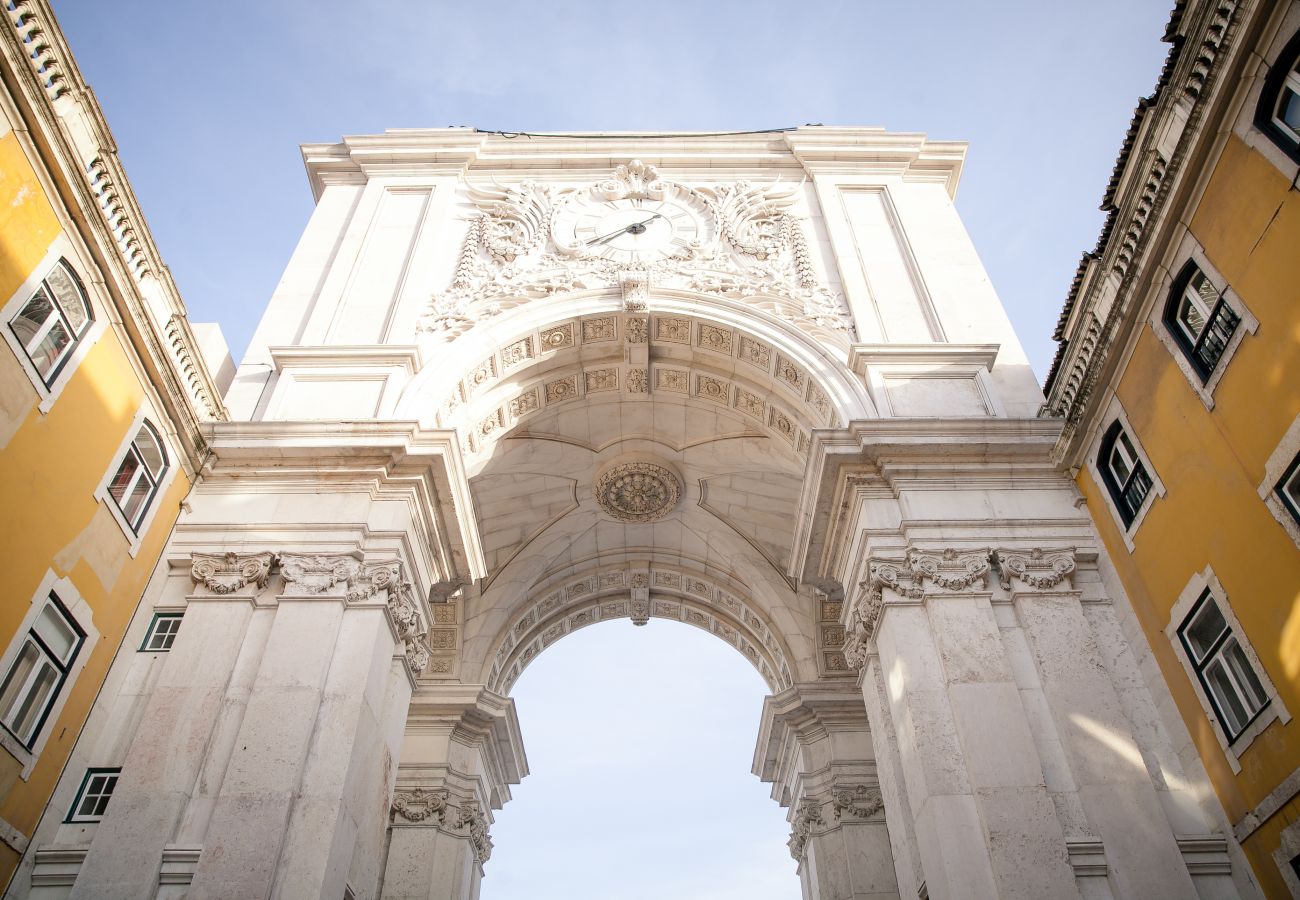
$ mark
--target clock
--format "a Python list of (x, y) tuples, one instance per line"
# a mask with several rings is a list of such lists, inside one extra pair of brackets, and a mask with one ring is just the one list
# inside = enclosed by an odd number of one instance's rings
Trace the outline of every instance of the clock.
[(582, 193), (570, 199), (556, 219), (553, 234), (557, 246), (566, 253), (589, 258), (601, 258), (629, 265), (653, 263), (668, 258), (690, 258), (711, 243), (715, 235), (712, 218), (705, 202), (686, 191), (667, 190), (658, 198), (648, 196), (607, 199), (592, 191)]

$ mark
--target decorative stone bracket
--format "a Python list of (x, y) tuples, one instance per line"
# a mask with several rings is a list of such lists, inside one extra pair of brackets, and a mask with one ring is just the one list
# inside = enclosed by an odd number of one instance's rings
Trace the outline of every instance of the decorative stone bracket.
[(910, 547), (902, 560), (872, 560), (868, 562), (868, 578), (859, 583), (857, 595), (849, 604), (846, 616), (845, 660), (852, 669), (862, 669), (884, 607), (884, 589), (888, 588), (901, 597), (918, 600), (930, 593), (948, 593), (987, 588), (989, 575), (994, 565), (998, 565), (1000, 585), (1010, 591), (1014, 581), (1031, 590), (1051, 590), (1067, 580), (1075, 570), (1075, 550), (1071, 548), (1046, 551), (1040, 548), (1026, 550), (998, 549), (957, 550), (952, 548), (929, 552)]

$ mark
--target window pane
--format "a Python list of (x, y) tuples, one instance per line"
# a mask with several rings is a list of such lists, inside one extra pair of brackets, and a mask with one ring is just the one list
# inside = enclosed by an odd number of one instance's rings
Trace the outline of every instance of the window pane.
[(1120, 487), (1126, 483), (1131, 472), (1131, 468), (1128, 461), (1121, 450), (1119, 441), (1117, 441), (1111, 455), (1110, 466)]
[(1223, 655), (1244, 695), (1242, 699), (1251, 716), (1263, 707), (1267, 700), (1267, 696), (1259, 680), (1239, 644), (1235, 638), (1230, 638), (1224, 647)]
[(1195, 618), (1183, 629), (1183, 634), (1188, 644), (1192, 649), (1195, 662), (1202, 662), (1206, 655), (1227, 629), (1226, 622), (1213, 599), (1207, 597), (1196, 614)]
[(71, 345), (72, 340), (63, 322), (59, 320), (53, 323), (37, 346), (29, 348), (29, 354), (41, 377), (47, 380)]
[(1205, 326), (1206, 317), (1193, 298), (1185, 295), (1178, 313), (1179, 323), (1192, 343), (1196, 342)]
[(61, 662), (68, 663), (79, 637), (52, 603), (47, 603), (39, 615), (34, 628), (46, 646)]
[(39, 668), (36, 677), (16, 711), (12, 726), (14, 732), (22, 741), (29, 741), (38, 722), (51, 702), (54, 689), (61, 675), (48, 660), (42, 656), (38, 663)]
[(1300, 511), (1300, 466), (1297, 466), (1288, 479), (1279, 487), (1279, 491), (1292, 507), (1295, 510)]
[(1300, 95), (1288, 85), (1282, 89), (1277, 110), (1277, 119), (1294, 132), (1300, 133)]
[(28, 640), (16, 658), (0, 690), (0, 719), (15, 730), (14, 725), (15, 715), (25, 693), (24, 689), (42, 655), (34, 643)]
[(1221, 660), (1217, 657), (1205, 670), (1206, 682), (1223, 716), (1230, 737), (1234, 737), (1241, 731), (1249, 717), (1233, 685)]
[(53, 306), (44, 288), (38, 290), (18, 314), (10, 322), (11, 328), (22, 344), (30, 351), (35, 338), (50, 318), (55, 315)]
[(155, 479), (160, 475), (164, 465), (164, 456), (153, 434), (147, 426), (141, 426), (133, 441), (134, 446), (147, 467)]
[(88, 318), (82, 295), (70, 274), (62, 264), (54, 268), (46, 278), (46, 283), (53, 292), (55, 298), (72, 328), (74, 334), (80, 334)]

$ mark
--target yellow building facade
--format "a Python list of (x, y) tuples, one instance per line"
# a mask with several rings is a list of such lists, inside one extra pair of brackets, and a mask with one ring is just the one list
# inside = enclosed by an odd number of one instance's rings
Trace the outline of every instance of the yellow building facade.
[(224, 418), (219, 389), (200, 356), (198, 341), (136, 206), (99, 107), (81, 78), (53, 17), (45, 3), (21, 2), (4, 11), (0, 65), (0, 334), (0, 579), (4, 601), (0, 606), (0, 884), (9, 880), (41, 815), (55, 788), (204, 455), (198, 424)]
[(1180, 756), (1205, 768), (1266, 896), (1300, 896), (1300, 726), (1291, 720), (1300, 707), (1300, 261), (1300, 3), (1192, 2), (1177, 7), (1165, 38), (1174, 45), (1154, 95), (1140, 102), (1102, 206), (1110, 214), (1096, 249), (1085, 256), (1055, 335), (1062, 344), (1047, 384), (1047, 413), (1068, 419), (1058, 451), (1071, 468), (1135, 610), (1190, 737)]

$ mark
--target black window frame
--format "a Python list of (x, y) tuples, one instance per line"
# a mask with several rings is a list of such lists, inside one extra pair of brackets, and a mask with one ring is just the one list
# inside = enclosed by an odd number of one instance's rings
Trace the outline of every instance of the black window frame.
[[(46, 600), (51, 603), (76, 635), (76, 642), (65, 664), (41, 637), (36, 627), (36, 619), (32, 620), (22, 641), (32, 640), (59, 673), (59, 679), (49, 694), (49, 699), (32, 729), (30, 738), (25, 741), (0, 719), (0, 727), (28, 752), (32, 751), (39, 739), (52, 711), (58, 704), (59, 699), (86, 641), (86, 633), (55, 592), (51, 589), (48, 593)], [(10, 668), (0, 675), (0, 683), (7, 679), (18, 656), (10, 661)]]
[(137, 652), (145, 652), (160, 653), (169, 652), (172, 647), (179, 628), (169, 633), (171, 640), (166, 647), (154, 647), (148, 646), (155, 635), (160, 621), (182, 621), (184, 615), (183, 611), (161, 611), (155, 612), (139, 648)]
[[(1136, 444), (1120, 419), (1116, 419), (1107, 429), (1103, 436), (1098, 452), (1097, 465), (1102, 479), (1126, 529), (1131, 528), (1148, 498), (1154, 485), (1154, 480), (1136, 449)], [(1110, 457), (1121, 434), (1125, 435), (1134, 451), (1134, 458), (1131, 472), (1123, 485), (1119, 484), (1110, 465)], [(1140, 491), (1140, 496), (1134, 498), (1132, 494)]]
[(1294, 162), (1300, 163), (1300, 141), (1279, 127), (1274, 121), (1274, 114), (1281, 91), (1289, 75), (1300, 61), (1300, 31), (1298, 31), (1281, 50), (1266, 76), (1256, 108), (1254, 121), (1255, 127), (1268, 137), (1274, 144)]
[(1290, 514), (1296, 522), (1300, 525), (1300, 509), (1292, 501), (1289, 495), (1284, 489), (1287, 483), (1300, 475), (1300, 454), (1296, 455), (1274, 487), (1274, 491), (1282, 505)]
[[(123, 454), (118, 460), (105, 490), (133, 534), (139, 536), (167, 473), (171, 467), (166, 445), (157, 429), (147, 417), (135, 431)], [(123, 507), (123, 503), (114, 492), (115, 485), (128, 461), (134, 456), (137, 466), (136, 472), (143, 472), (150, 483), (149, 492), (142, 502), (133, 519)], [(155, 474), (136, 445), (142, 431), (146, 431), (157, 447), (160, 458), (160, 466)], [(123, 490), (124, 498), (130, 496), (129, 490)]]
[(1226, 298), (1226, 288), (1217, 288), (1217, 298), (1196, 341), (1191, 341), (1180, 324), (1178, 316), (1186, 290), (1198, 273), (1213, 285), (1214, 281), (1190, 258), (1174, 280), (1163, 313), (1163, 321), (1174, 341), (1200, 379), (1203, 386), (1208, 382), (1226, 353), (1228, 346), (1241, 324), (1242, 316)]
[[(64, 824), (90, 824), (102, 821), (112, 797), (115, 793), (117, 786), (120, 782), (121, 767), (88, 767), (81, 784), (68, 811), (63, 820)], [(108, 791), (104, 808), (97, 816), (89, 817), (80, 815), (76, 812), (85, 798), (86, 791), (91, 784), (94, 776), (110, 776), (114, 778), (112, 788)]]
[[(1213, 690), (1205, 678), (1204, 671), (1217, 659), (1224, 644), (1235, 634), (1213, 592), (1207, 587), (1202, 592), (1198, 599), (1177, 629), (1178, 638), (1204, 695), (1212, 709), (1230, 747), (1246, 733), (1254, 723), (1271, 705), (1272, 697), (1266, 695), (1262, 704), (1241, 726), (1235, 733), (1230, 730), (1228, 719), (1221, 708)], [(1225, 624), (1224, 631), (1198, 661), (1198, 655), (1191, 646), (1185, 633), (1191, 623), (1195, 621), (1207, 602), (1215, 604)], [(1242, 638), (1236, 637), (1239, 647)], [(1259, 678), (1259, 673), (1253, 673), (1255, 678)]]

